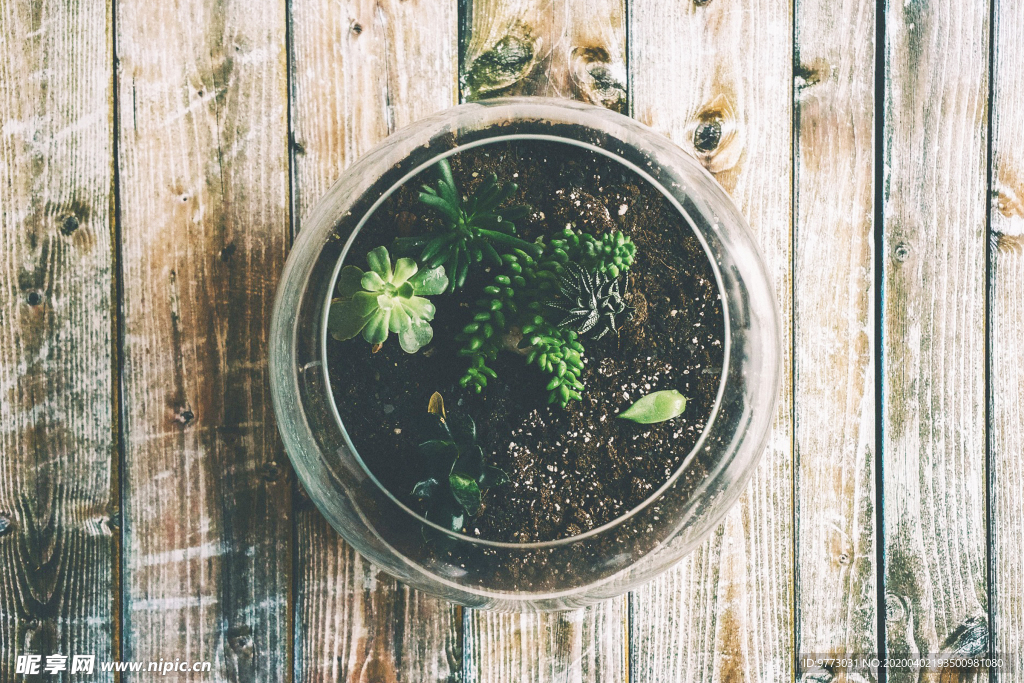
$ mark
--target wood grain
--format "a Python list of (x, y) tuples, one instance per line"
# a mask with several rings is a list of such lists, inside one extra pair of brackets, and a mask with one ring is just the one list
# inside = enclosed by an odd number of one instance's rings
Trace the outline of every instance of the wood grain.
[(875, 0), (798, 0), (796, 7), (796, 71), (794, 101), (796, 124), (795, 173), (796, 181), (794, 304), (794, 374), (795, 450), (797, 466), (797, 653), (842, 657), (878, 651), (876, 550), (875, 431), (874, 188), (874, 80)]
[[(460, 3), (463, 49), (459, 80), (463, 99), (470, 100), (506, 95), (526, 95), (571, 98), (625, 112), (627, 107), (625, 3), (621, 0), (464, 0)], [(541, 682), (623, 681), (628, 679), (627, 598), (619, 598), (588, 608), (562, 614), (502, 615), (468, 610), (465, 621), (467, 680), (476, 683), (495, 683), (508, 681)]]
[(625, 113), (627, 106), (625, 0), (460, 0), (463, 30), (463, 52), (460, 79), (462, 97), (467, 100), (504, 95), (529, 95), (573, 98)]
[[(109, 3), (105, 0), (66, 3), (0, 1), (0, 209), (0, 454), (0, 681), (14, 681), (17, 654), (92, 654), (108, 660), (116, 644), (114, 576), (117, 542), (113, 372), (113, 257), (111, 239), (112, 61)], [(113, 681), (112, 675), (97, 675), (96, 680)]]
[(1024, 672), (1024, 534), (1024, 416), (1021, 400), (1024, 395), (1024, 372), (1021, 361), (1024, 356), (1024, 84), (1019, 76), (1024, 70), (1024, 48), (1018, 39), (1024, 32), (1024, 4), (998, 0), (995, 5), (992, 134), (991, 255), (989, 328), (990, 340), (991, 461), (992, 467), (991, 546), (993, 577), (991, 605), (994, 638), (993, 649), (1010, 662), (998, 681), (1012, 681)]
[[(303, 217), (348, 165), (395, 129), (456, 103), (457, 21), (454, 4), (438, 0), (343, 0), (293, 0), (291, 7), (292, 44), (291, 69), (293, 76), (291, 97), (295, 218)], [(457, 680), (462, 669), (461, 609), (400, 585), (350, 549), (312, 506), (304, 505), (297, 510), (296, 643), (295, 682), (348, 681), (355, 683), (412, 683)]]
[[(169, 657), (212, 662), (216, 680), (247, 681), (288, 680), (291, 633), (290, 601), (292, 554), (291, 487), (271, 410), (266, 361), (266, 333), (273, 296), (289, 237), (285, 2), (276, 0), (184, 0), (174, 3), (123, 0), (117, 3), (120, 198), (124, 262), (125, 527), (124, 658), (152, 660)], [(180, 679), (209, 680), (210, 674), (178, 674)]]
[(634, 593), (632, 603), (631, 680), (649, 682), (723, 680), (780, 681), (793, 678), (794, 574), (791, 353), (792, 329), (792, 102), (793, 17), (790, 5), (759, 0), (714, 0), (709, 3), (677, 3), (669, 7), (657, 0), (635, 0), (630, 7), (630, 80), (633, 115), (696, 154), (733, 197), (756, 234), (776, 286), (783, 322), (784, 378), (777, 418), (758, 472), (720, 530), (670, 573)]
[(629, 680), (626, 644), (627, 604), (626, 599), (612, 599), (589, 608), (551, 614), (493, 614), (471, 613), (466, 621), (465, 648), (469, 667), (466, 680), (475, 683), (494, 683), (512, 681), (527, 683), (554, 681), (561, 683), (620, 683)]
[[(989, 35), (987, 3), (891, 3), (887, 9), (883, 207), (885, 219), (883, 247), (883, 421), (886, 619), (888, 654), (935, 653), (948, 649), (959, 628), (975, 619), (987, 621), (985, 458), (985, 303), (986, 161)], [(908, 669), (890, 673), (891, 681), (917, 680), (918, 671)]]

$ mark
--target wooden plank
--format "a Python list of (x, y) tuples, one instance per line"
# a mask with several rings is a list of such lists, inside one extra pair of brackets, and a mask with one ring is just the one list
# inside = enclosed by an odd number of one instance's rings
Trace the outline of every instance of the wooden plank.
[[(111, 243), (112, 74), (111, 9), (106, 0), (71, 3), (0, 1), (0, 211), (0, 298), (0, 535), (0, 682), (22, 680), (15, 672), (16, 655), (91, 654), (107, 661), (116, 646), (115, 557), (118, 536), (113, 367), (114, 264)], [(96, 680), (114, 680), (97, 672)]]
[[(372, 2), (368, 0), (293, 0), (291, 6), (293, 86), (291, 91), (295, 217), (303, 217), (348, 165), (395, 129), (456, 103), (457, 28), (455, 6), (442, 0)], [(314, 508), (307, 504), (297, 508), (296, 643), (294, 681), (351, 681), (360, 683), (457, 680), (462, 667), (461, 609), (411, 590), (382, 573), (347, 546)]]
[(1024, 352), (1024, 83), (1019, 76), (1024, 70), (1024, 48), (1019, 39), (1024, 32), (1024, 4), (999, 0), (995, 4), (992, 133), (992, 177), (990, 303), (990, 378), (991, 424), (990, 452), (992, 491), (991, 527), (992, 579), (990, 607), (993, 617), (994, 651), (1008, 661), (999, 681), (1012, 681), (1024, 672), (1024, 552), (1024, 434), (1024, 409), (1020, 406), (1024, 391), (1024, 370), (1020, 367)]
[(467, 680), (475, 682), (504, 682), (539, 683), (549, 681), (572, 683), (622, 683), (629, 680), (626, 643), (627, 603), (622, 599), (612, 599), (589, 608), (550, 614), (488, 614), (477, 612), (468, 612), (465, 648), (469, 666)]
[[(272, 414), (267, 373), (267, 320), (289, 237), (285, 1), (185, 0), (174, 3), (123, 0), (117, 3), (120, 198), (124, 262), (125, 525), (124, 658), (149, 661), (170, 657), (211, 662), (216, 680), (288, 680), (291, 647), (291, 486)], [(180, 679), (210, 680), (210, 674), (181, 674)]]
[[(985, 316), (986, 159), (989, 43), (988, 2), (889, 3), (886, 9), (884, 154), (883, 325), (883, 489), (885, 532), (886, 642), (889, 655), (947, 652), (964, 631), (960, 627), (981, 625), (981, 637), (961, 647), (985, 652), (987, 589), (985, 468)], [(917, 680), (917, 670), (891, 671), (890, 681)]]
[(625, 0), (460, 0), (463, 31), (463, 52), (460, 80), (462, 98), (469, 100), (504, 95), (536, 95), (577, 99), (625, 113), (627, 106)]
[(795, 152), (796, 202), (794, 289), (794, 374), (795, 454), (797, 464), (797, 654), (840, 657), (878, 651), (876, 554), (875, 431), (874, 211), (874, 131), (875, 0), (798, 0), (796, 4)]
[[(460, 83), (463, 100), (471, 100), (504, 95), (527, 95), (573, 98), (626, 113), (627, 103), (625, 0), (462, 0), (460, 13), (464, 28)], [(516, 680), (534, 682), (624, 681), (628, 679), (627, 600), (620, 597), (589, 608), (558, 614), (504, 615), (473, 611), (466, 613), (466, 680), (482, 683)]]
[(794, 565), (791, 365), (792, 121), (793, 18), (790, 4), (748, 0), (723, 0), (667, 6), (658, 0), (635, 0), (630, 7), (630, 89), (634, 116), (693, 152), (734, 198), (756, 234), (776, 286), (785, 331), (783, 390), (772, 435), (755, 477), (718, 532), (668, 574), (632, 594), (631, 680), (655, 682), (713, 680), (779, 681), (792, 679), (794, 615), (793, 570)]

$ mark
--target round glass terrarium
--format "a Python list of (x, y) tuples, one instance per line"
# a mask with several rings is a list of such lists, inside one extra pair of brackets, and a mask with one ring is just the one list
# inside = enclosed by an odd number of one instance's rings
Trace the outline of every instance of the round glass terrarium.
[[(270, 359), (273, 399), (284, 442), (299, 477), (314, 502), (337, 531), (363, 555), (408, 585), (469, 606), (505, 610), (569, 609), (618, 595), (670, 567), (698, 544), (722, 518), (754, 470), (772, 422), (780, 379), (780, 329), (774, 291), (750, 230), (725, 193), (697, 162), (661, 135), (622, 115), (580, 103), (536, 98), (512, 98), (462, 105), (425, 119), (394, 134), (352, 166), (326, 194), (303, 225), (285, 269), (273, 312)], [(356, 422), (373, 427), (381, 416), (361, 413), (359, 402), (338, 398), (330, 368), (366, 362), (337, 348), (328, 333), (328, 314), (344, 265), (366, 266), (366, 251), (352, 248), (377, 211), (403, 189), (429, 181), (439, 160), (507, 145), (562, 145), (616, 167), (654, 190), (674, 212), (707, 263), (721, 321), (721, 351), (705, 419), (673, 469), (633, 507), (588, 528), (576, 526), (552, 539), (496, 540), (437, 525), (406, 499), (388, 490), (358, 449), (352, 433)], [(672, 337), (671, 344), (687, 344), (689, 339)]]

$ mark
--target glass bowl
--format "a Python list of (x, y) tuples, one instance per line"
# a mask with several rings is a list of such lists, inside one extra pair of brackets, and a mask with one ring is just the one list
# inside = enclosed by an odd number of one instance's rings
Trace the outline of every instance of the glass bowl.
[[(344, 539), (376, 565), (411, 586), (469, 607), (503, 610), (546, 610), (574, 608), (616, 596), (666, 570), (690, 551), (717, 525), (754, 471), (772, 423), (780, 381), (780, 325), (774, 290), (749, 227), (721, 187), (695, 160), (663, 136), (625, 116), (591, 105), (544, 98), (508, 98), (461, 105), (420, 121), (390, 136), (347, 170), (305, 220), (286, 265), (277, 294), (271, 323), (270, 364), (273, 401), (284, 443), (298, 477), (321, 512)], [(552, 140), (587, 148), (621, 162), (654, 185), (685, 218), (708, 255), (716, 276), (724, 315), (724, 364), (716, 402), (700, 439), (668, 481), (631, 512), (579, 535), (547, 542), (509, 543), (484, 540), (444, 530), (407, 507), (379, 484), (353, 447), (335, 405), (327, 372), (327, 308), (350, 243), (370, 215), (398, 186), (443, 157), (479, 144), (516, 139)], [(426, 543), (425, 531), (444, 543)]]

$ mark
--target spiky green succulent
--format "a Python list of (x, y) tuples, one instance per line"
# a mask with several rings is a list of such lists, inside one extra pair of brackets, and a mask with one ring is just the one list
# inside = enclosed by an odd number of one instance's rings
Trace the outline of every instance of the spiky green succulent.
[(442, 293), (449, 283), (443, 267), (421, 269), (411, 258), (400, 258), (393, 267), (386, 247), (378, 247), (367, 254), (368, 272), (352, 265), (345, 266), (340, 273), (336, 298), (332, 300), (328, 320), (328, 329), (335, 339), (342, 341), (353, 338), (361, 333), (365, 341), (373, 345), (385, 343), (390, 333), (397, 334), (402, 349), (408, 353), (414, 353), (432, 340), (433, 332), (430, 323), (435, 313), (434, 304), (424, 297)]
[(501, 207), (519, 189), (515, 183), (499, 183), (496, 175), (490, 175), (465, 202), (461, 200), (448, 160), (444, 159), (438, 162), (439, 177), (435, 187), (425, 183), (419, 196), (421, 202), (437, 211), (445, 222), (442, 229), (426, 236), (399, 239), (396, 243), (399, 248), (414, 253), (418, 250), (418, 260), (428, 267), (444, 266), (450, 277), (448, 290), (453, 291), (462, 287), (472, 267), (482, 262), (497, 266), (501, 264), (500, 255), (515, 249), (538, 255), (541, 247), (516, 236), (516, 222), (527, 216), (531, 209), (527, 206), (518, 204)]
[(546, 302), (547, 306), (564, 316), (556, 325), (561, 329), (571, 329), (581, 336), (587, 336), (596, 340), (601, 339), (610, 332), (617, 333), (619, 322), (632, 317), (633, 309), (624, 301), (620, 291), (620, 278), (611, 276), (600, 270), (590, 271), (570, 261), (559, 279), (560, 297)]
[(478, 515), (482, 502), (482, 494), (489, 488), (505, 484), (510, 480), (504, 471), (486, 463), (483, 450), (477, 442), (475, 424), (471, 416), (451, 411), (448, 415), (431, 413), (427, 419), (423, 441), (419, 445), (419, 452), (424, 460), (428, 476), (416, 484), (411, 494), (423, 503), (427, 519), (454, 532), (463, 529), (466, 516)]
[(474, 303), (472, 321), (465, 326), (458, 338), (464, 344), (459, 353), (469, 358), (469, 367), (459, 383), (480, 393), (497, 374), (487, 363), (511, 344), (526, 356), (527, 363), (535, 365), (548, 377), (549, 402), (564, 406), (570, 401), (580, 399), (584, 388), (582, 378), (584, 348), (579, 339), (579, 332), (570, 325), (559, 327), (567, 313), (557, 311), (547, 303), (559, 296), (566, 274), (577, 264), (586, 264), (603, 278), (625, 272), (632, 265), (635, 248), (628, 236), (616, 232), (596, 237), (567, 228), (545, 245), (539, 259), (521, 251), (502, 255), (502, 264), (490, 285), (484, 288), (484, 295)]

